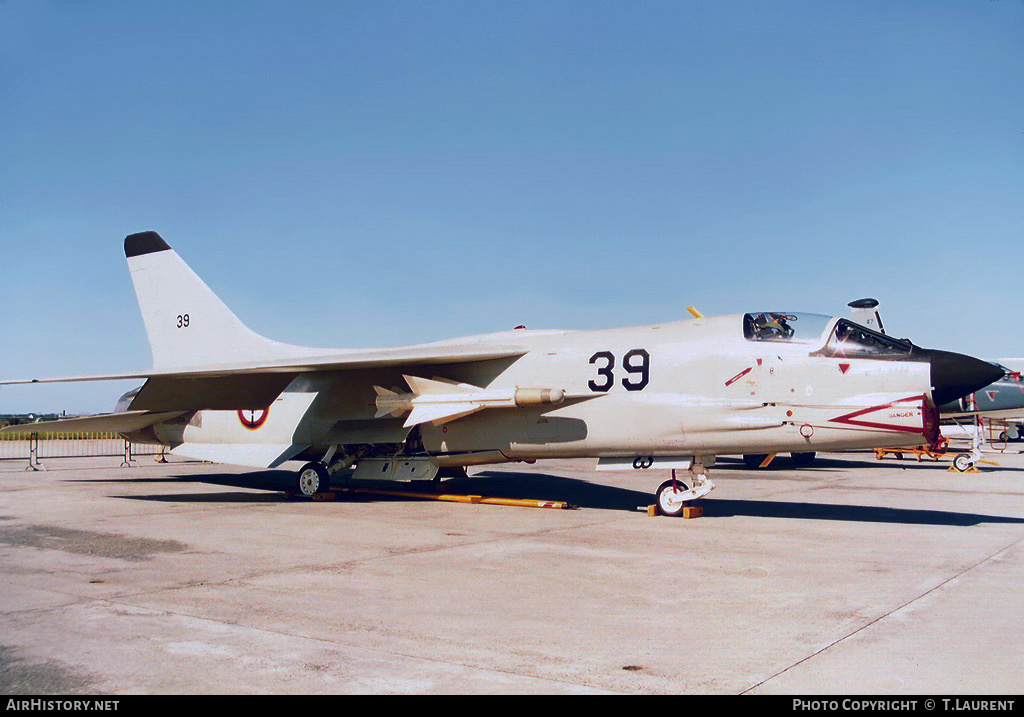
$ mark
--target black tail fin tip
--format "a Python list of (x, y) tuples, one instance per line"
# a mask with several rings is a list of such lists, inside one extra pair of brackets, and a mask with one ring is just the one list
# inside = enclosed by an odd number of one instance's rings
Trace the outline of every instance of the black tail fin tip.
[(126, 258), (168, 250), (170, 249), (166, 242), (155, 231), (149, 231), (128, 235), (125, 239), (124, 246)]

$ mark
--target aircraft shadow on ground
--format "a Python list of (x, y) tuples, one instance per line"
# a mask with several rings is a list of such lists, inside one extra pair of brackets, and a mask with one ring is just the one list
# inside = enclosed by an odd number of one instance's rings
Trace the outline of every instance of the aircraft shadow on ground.
[(963, 527), (985, 523), (1024, 524), (1024, 518), (980, 514), (961, 512), (895, 508), (879, 506), (859, 506), (836, 504), (782, 501), (732, 500), (705, 501), (705, 516), (725, 518), (737, 516), (850, 522), (863, 522), (914, 525), (956, 526)]
[[(467, 478), (445, 479), (435, 486), (428, 483), (411, 484), (407, 482), (360, 480), (349, 483), (336, 477), (332, 483), (335, 489), (348, 485), (358, 488), (406, 492), (415, 491), (478, 495), (497, 498), (542, 500), (567, 502), (576, 507), (633, 511), (652, 502), (654, 497), (646, 492), (606, 486), (541, 473), (485, 472)], [(252, 492), (209, 493), (165, 493), (142, 496), (117, 496), (125, 498), (166, 502), (264, 502), (281, 500), (280, 493), (295, 490), (295, 473), (288, 471), (272, 470), (241, 473), (223, 473), (121, 480), (116, 482), (207, 484), (248, 489), (268, 492), (264, 494)], [(343, 496), (344, 501), (370, 503), (416, 500), (416, 498), (368, 493), (348, 493)]]
[[(758, 517), (765, 518), (944, 526), (970, 526), (985, 523), (1024, 524), (1024, 518), (951, 511), (777, 500), (740, 500), (710, 497), (697, 502), (704, 508), (704, 518)], [(544, 473), (486, 470), (470, 477), (443, 480), (437, 490), (444, 493), (481, 495), (495, 498), (561, 501), (578, 508), (636, 512), (640, 508), (644, 509), (655, 500), (650, 493), (622, 487), (603, 485)], [(201, 483), (232, 488), (245, 488), (247, 491), (166, 493), (143, 496), (111, 496), (130, 499), (177, 503), (264, 503), (280, 501), (282, 492), (293, 489), (295, 473), (289, 471), (270, 470), (240, 473), (223, 473), (136, 479), (131, 482), (196, 484)], [(372, 503), (417, 500), (412, 498), (366, 493), (352, 493), (342, 499), (348, 502)], [(414, 490), (408, 483), (360, 480), (352, 483), (356, 487), (398, 491)], [(340, 487), (345, 482), (335, 480), (334, 487)]]
[[(293, 489), (295, 481), (295, 472), (282, 470), (269, 470), (265, 471), (151, 477), (125, 477), (78, 479), (70, 482), (125, 484), (179, 484), (183, 486), (193, 486), (197, 484), (207, 484), (251, 490), (237, 492), (167, 493), (148, 495), (136, 495), (114, 494), (108, 497), (160, 502), (255, 503), (279, 502), (284, 491)], [(256, 494), (253, 490), (265, 492)]]

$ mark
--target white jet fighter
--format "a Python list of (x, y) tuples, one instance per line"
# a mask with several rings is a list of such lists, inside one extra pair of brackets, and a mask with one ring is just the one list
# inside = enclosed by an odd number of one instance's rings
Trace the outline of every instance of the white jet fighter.
[(516, 330), (398, 348), (343, 350), (301, 347), (272, 341), (249, 330), (154, 231), (127, 236), (125, 251), (153, 354), (153, 370), (124, 375), (14, 381), (4, 383), (140, 378), (145, 385), (121, 398), (115, 413), (32, 425), (32, 431), (113, 430), (136, 442), (164, 444), (176, 455), (268, 469), (296, 459), (307, 463), (297, 473), (297, 489), (308, 495), (328, 490), (332, 474), (354, 467), (352, 477), (435, 480), (440, 469), (554, 458), (596, 458), (598, 470), (672, 470), (672, 478), (659, 487), (657, 501), (663, 514), (680, 515), (687, 502), (707, 494), (714, 487), (705, 474), (717, 455), (798, 453), (898, 446), (939, 439), (936, 407), (994, 381), (1000, 373), (993, 365), (966, 355), (922, 349), (843, 319), (808, 313), (755, 312), (658, 324), (595, 331)]

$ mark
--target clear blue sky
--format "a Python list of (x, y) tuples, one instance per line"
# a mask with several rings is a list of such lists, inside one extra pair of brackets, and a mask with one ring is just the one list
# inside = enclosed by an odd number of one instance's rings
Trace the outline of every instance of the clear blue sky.
[[(758, 0), (653, 2), (545, 1), (185, 2), (0, 0), (0, 376), (7, 378), (110, 373), (148, 368), (152, 362), (121, 246), (126, 233), (156, 229), (253, 329), (279, 340), (319, 346), (362, 347), (408, 344), (510, 328), (601, 328), (676, 319), (692, 304), (708, 315), (775, 308), (845, 315), (850, 300), (872, 295), (882, 302), (887, 328), (920, 344), (993, 358), (1024, 355), (1020, 280), (1024, 249), (1024, 2), (1017, 0), (795, 2)], [(132, 383), (0, 388), (0, 411), (102, 412)]]

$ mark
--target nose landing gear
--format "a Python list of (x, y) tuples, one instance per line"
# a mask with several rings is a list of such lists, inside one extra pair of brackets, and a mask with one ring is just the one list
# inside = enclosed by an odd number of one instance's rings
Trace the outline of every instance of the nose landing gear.
[(675, 517), (683, 515), (688, 507), (691, 507), (691, 502), (711, 492), (715, 486), (706, 476), (706, 470), (701, 459), (695, 459), (688, 470), (691, 487), (676, 478), (676, 469), (672, 469), (672, 478), (660, 485), (656, 493), (656, 502), (659, 512), (663, 515)]

